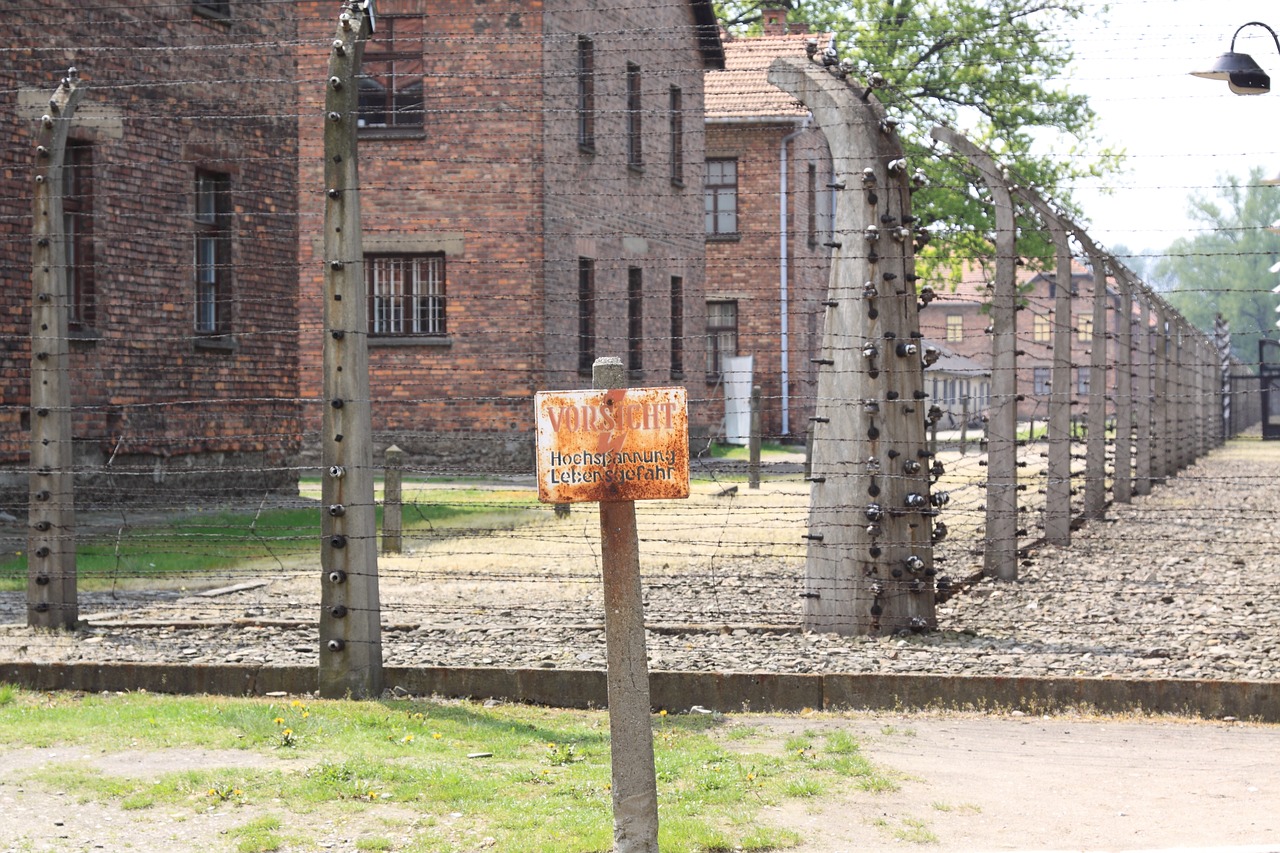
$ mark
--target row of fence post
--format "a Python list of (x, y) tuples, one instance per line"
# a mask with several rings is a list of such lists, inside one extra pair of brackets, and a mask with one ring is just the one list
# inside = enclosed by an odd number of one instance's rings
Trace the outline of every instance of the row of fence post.
[[(1027, 485), (1018, 482), (1017, 399), (1017, 334), (1014, 268), (1017, 258), (1016, 201), (1029, 210), (1046, 226), (1056, 249), (1056, 285), (1045, 498), (1042, 542), (1069, 545), (1074, 522), (1072, 449), (1071, 376), (1078, 367), (1071, 360), (1072, 277), (1073, 239), (1092, 268), (1091, 334), (1081, 517), (1096, 520), (1105, 514), (1108, 478), (1114, 500), (1125, 503), (1184, 468), (1225, 440), (1217, 354), (1213, 343), (1115, 258), (1095, 246), (1086, 231), (1029, 188), (1016, 184), (990, 154), (949, 128), (935, 127), (931, 135), (964, 157), (988, 187), (996, 213), (996, 278), (991, 307), (993, 390), (989, 432), (984, 573), (1003, 579), (1017, 579), (1020, 555), (1019, 543), (1029, 532), (1017, 526), (1019, 494)], [(1112, 466), (1108, 475), (1107, 412), (1115, 412)], [(1107, 313), (1114, 310), (1119, 315), (1112, 332)], [(1108, 371), (1115, 371), (1114, 387), (1107, 382)]]

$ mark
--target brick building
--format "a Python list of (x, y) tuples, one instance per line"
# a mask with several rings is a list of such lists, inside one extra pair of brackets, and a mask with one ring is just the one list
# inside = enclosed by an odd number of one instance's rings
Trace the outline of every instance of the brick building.
[[(706, 424), (702, 346), (704, 242), (701, 234), (704, 149), (702, 123), (704, 70), (720, 67), (724, 57), (709, 2), (608, 4), (379, 0), (375, 33), (364, 50), (361, 92), (360, 169), (374, 430), (377, 449), (393, 442), (406, 451), (408, 463), (438, 470), (526, 470), (532, 465), (532, 395), (539, 390), (590, 386), (591, 363), (597, 356), (622, 356), (633, 385), (688, 384), (694, 428)], [(337, 10), (331, 3), (301, 2), (298, 77), (302, 81), (299, 177), (301, 373), (308, 431), (319, 425), (321, 253), (323, 84)]]
[[(1056, 326), (1056, 276), (1051, 272), (1036, 272), (1019, 265), (1016, 280), (1020, 296), (1017, 314), (1018, 378), (1018, 417), (1022, 420), (1047, 418), (1053, 360), (1052, 342)], [(983, 306), (990, 302), (995, 269), (979, 264), (968, 265), (960, 281), (952, 286), (935, 286), (939, 296), (919, 314), (922, 336), (937, 342), (948, 351), (967, 358), (989, 370), (992, 364), (990, 336), (986, 331), (991, 321)], [(1095, 337), (1092, 325), (1093, 276), (1087, 268), (1073, 264), (1072, 282), (1071, 347), (1073, 413), (1083, 414), (1089, 391), (1091, 352)], [(1118, 314), (1118, 296), (1108, 287), (1109, 313), (1107, 336), (1114, 336)], [(1112, 369), (1108, 372), (1108, 388), (1114, 388), (1116, 378)]]
[[(32, 198), (35, 133), (50, 96), (69, 66), (77, 66), (85, 92), (71, 130), (64, 190), (70, 288), (70, 379), (76, 464), (81, 496), (115, 499), (164, 492), (219, 494), (287, 488), (297, 481), (293, 462), (300, 435), (294, 324), (296, 288), (296, 129), (291, 46), (296, 34), (292, 7), (205, 1), (132, 5), (81, 0), (26, 5), (5, 46), (0, 83), (0, 338), (2, 346), (0, 425), (0, 507), (26, 505), (29, 419)], [(246, 85), (227, 85), (228, 74)]]
[(808, 109), (767, 81), (767, 68), (778, 57), (804, 58), (807, 29), (786, 22), (783, 8), (765, 8), (763, 35), (725, 40), (725, 70), (707, 74), (707, 173), (705, 226), (707, 245), (707, 389), (719, 413), (725, 401), (720, 381), (722, 356), (753, 356), (753, 384), (761, 386), (763, 433), (768, 440), (803, 441), (814, 405), (817, 377), (812, 359), (821, 347), (822, 305), (829, 281), (832, 211), (832, 162), (824, 135), (812, 124)]

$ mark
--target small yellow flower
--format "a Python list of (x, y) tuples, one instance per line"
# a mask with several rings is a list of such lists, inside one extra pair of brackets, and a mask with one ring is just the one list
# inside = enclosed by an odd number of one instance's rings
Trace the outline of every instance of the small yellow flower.
[(437, 732), (433, 732), (432, 735), (433, 739), (439, 740), (443, 737), (441, 733)]
[(664, 717), (666, 717), (668, 713), (666, 709), (661, 709), (659, 712), (659, 716)]
[(293, 730), (290, 728), (285, 728), (282, 733), (285, 737), (289, 737), (293, 734)]
[(412, 734), (406, 734), (402, 740), (403, 743), (409, 743), (413, 741), (414, 737)]
[(274, 717), (274, 723), (278, 725), (283, 725), (285, 721), (283, 717)]
[(293, 700), (291, 703), (291, 707), (292, 707), (296, 708), (301, 707), (302, 703), (298, 700)]
[(301, 715), (303, 719), (305, 719), (309, 717), (309, 711), (304, 710)]

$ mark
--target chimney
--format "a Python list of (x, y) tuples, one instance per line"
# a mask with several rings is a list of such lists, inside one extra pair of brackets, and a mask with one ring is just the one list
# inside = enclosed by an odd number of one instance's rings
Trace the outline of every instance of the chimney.
[(783, 35), (787, 34), (786, 9), (780, 6), (769, 5), (762, 9), (762, 21), (764, 34), (770, 36)]

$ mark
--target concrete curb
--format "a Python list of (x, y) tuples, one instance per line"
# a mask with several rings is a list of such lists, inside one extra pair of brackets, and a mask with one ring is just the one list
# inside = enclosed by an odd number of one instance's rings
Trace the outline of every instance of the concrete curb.
[[(1081, 707), (1105, 713), (1130, 712), (1280, 722), (1280, 682), (1144, 680), (923, 675), (652, 672), (650, 678), (653, 707), (681, 711), (696, 705), (723, 712), (750, 711), (794, 712), (806, 709), (912, 710), (929, 708), (1046, 713)], [(262, 667), (247, 665), (204, 665), (121, 663), (54, 663), (14, 662), (0, 664), (0, 681), (35, 690), (135, 691), (182, 694), (263, 695), (276, 692), (302, 694), (316, 691), (319, 671), (314, 667)], [(568, 708), (606, 707), (605, 672), (598, 670), (385, 667), (384, 684), (413, 694), (482, 699), (490, 698)]]

